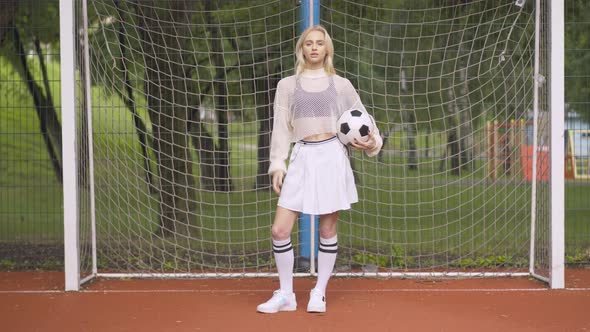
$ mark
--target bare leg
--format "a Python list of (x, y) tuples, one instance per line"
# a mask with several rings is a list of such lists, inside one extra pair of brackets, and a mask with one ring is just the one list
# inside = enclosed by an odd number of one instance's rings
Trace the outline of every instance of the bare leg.
[(320, 217), (320, 237), (325, 238), (331, 238), (337, 235), (337, 230), (338, 212), (334, 212), (334, 213), (322, 215)]
[(289, 238), (291, 234), (294, 224), (297, 219), (299, 213), (295, 211), (289, 210), (279, 206), (278, 205), (272, 229), (272, 240), (285, 240)]

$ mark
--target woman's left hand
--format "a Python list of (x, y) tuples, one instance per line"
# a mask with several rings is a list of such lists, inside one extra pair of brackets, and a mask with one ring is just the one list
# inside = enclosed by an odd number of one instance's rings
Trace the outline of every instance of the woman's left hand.
[(369, 132), (367, 141), (363, 142), (355, 139), (353, 142), (351, 142), (352, 147), (362, 150), (371, 150), (375, 148), (377, 144), (376, 140), (373, 133)]

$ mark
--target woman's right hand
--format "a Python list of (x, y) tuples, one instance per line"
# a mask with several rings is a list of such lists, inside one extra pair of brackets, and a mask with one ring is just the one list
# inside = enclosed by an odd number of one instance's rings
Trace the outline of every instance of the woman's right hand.
[(272, 183), (273, 191), (278, 195), (280, 195), (281, 190), (283, 183), (283, 179), (285, 175), (286, 174), (282, 171), (275, 171), (272, 175)]

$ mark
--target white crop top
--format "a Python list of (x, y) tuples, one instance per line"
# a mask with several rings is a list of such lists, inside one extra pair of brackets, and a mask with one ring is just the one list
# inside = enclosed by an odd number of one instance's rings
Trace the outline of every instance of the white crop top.
[[(354, 108), (367, 112), (355, 89), (348, 79), (335, 75), (329, 75), (322, 69), (316, 70), (306, 70), (298, 76), (293, 75), (280, 80), (277, 87), (274, 103), (274, 123), (271, 140), (270, 163), (268, 173), (271, 174), (278, 170), (286, 172), (286, 163), (291, 143), (312, 135), (337, 132), (336, 124), (337, 120), (344, 111)], [(368, 156), (375, 156), (381, 150), (382, 140), (376, 125), (374, 132), (377, 145), (374, 149), (365, 151)]]

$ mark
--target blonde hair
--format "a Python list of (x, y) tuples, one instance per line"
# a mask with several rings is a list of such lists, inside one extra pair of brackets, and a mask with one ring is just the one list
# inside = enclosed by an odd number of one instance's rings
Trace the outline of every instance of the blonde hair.
[(308, 28), (302, 33), (297, 42), (295, 50), (296, 58), (295, 70), (295, 74), (298, 75), (302, 73), (305, 69), (305, 58), (303, 54), (303, 45), (305, 40), (309, 34), (313, 31), (318, 31), (324, 33), (325, 40), (326, 54), (324, 60), (324, 69), (330, 76), (336, 73), (333, 65), (334, 49), (333, 43), (331, 38), (327, 31), (323, 26), (319, 25), (315, 25)]

